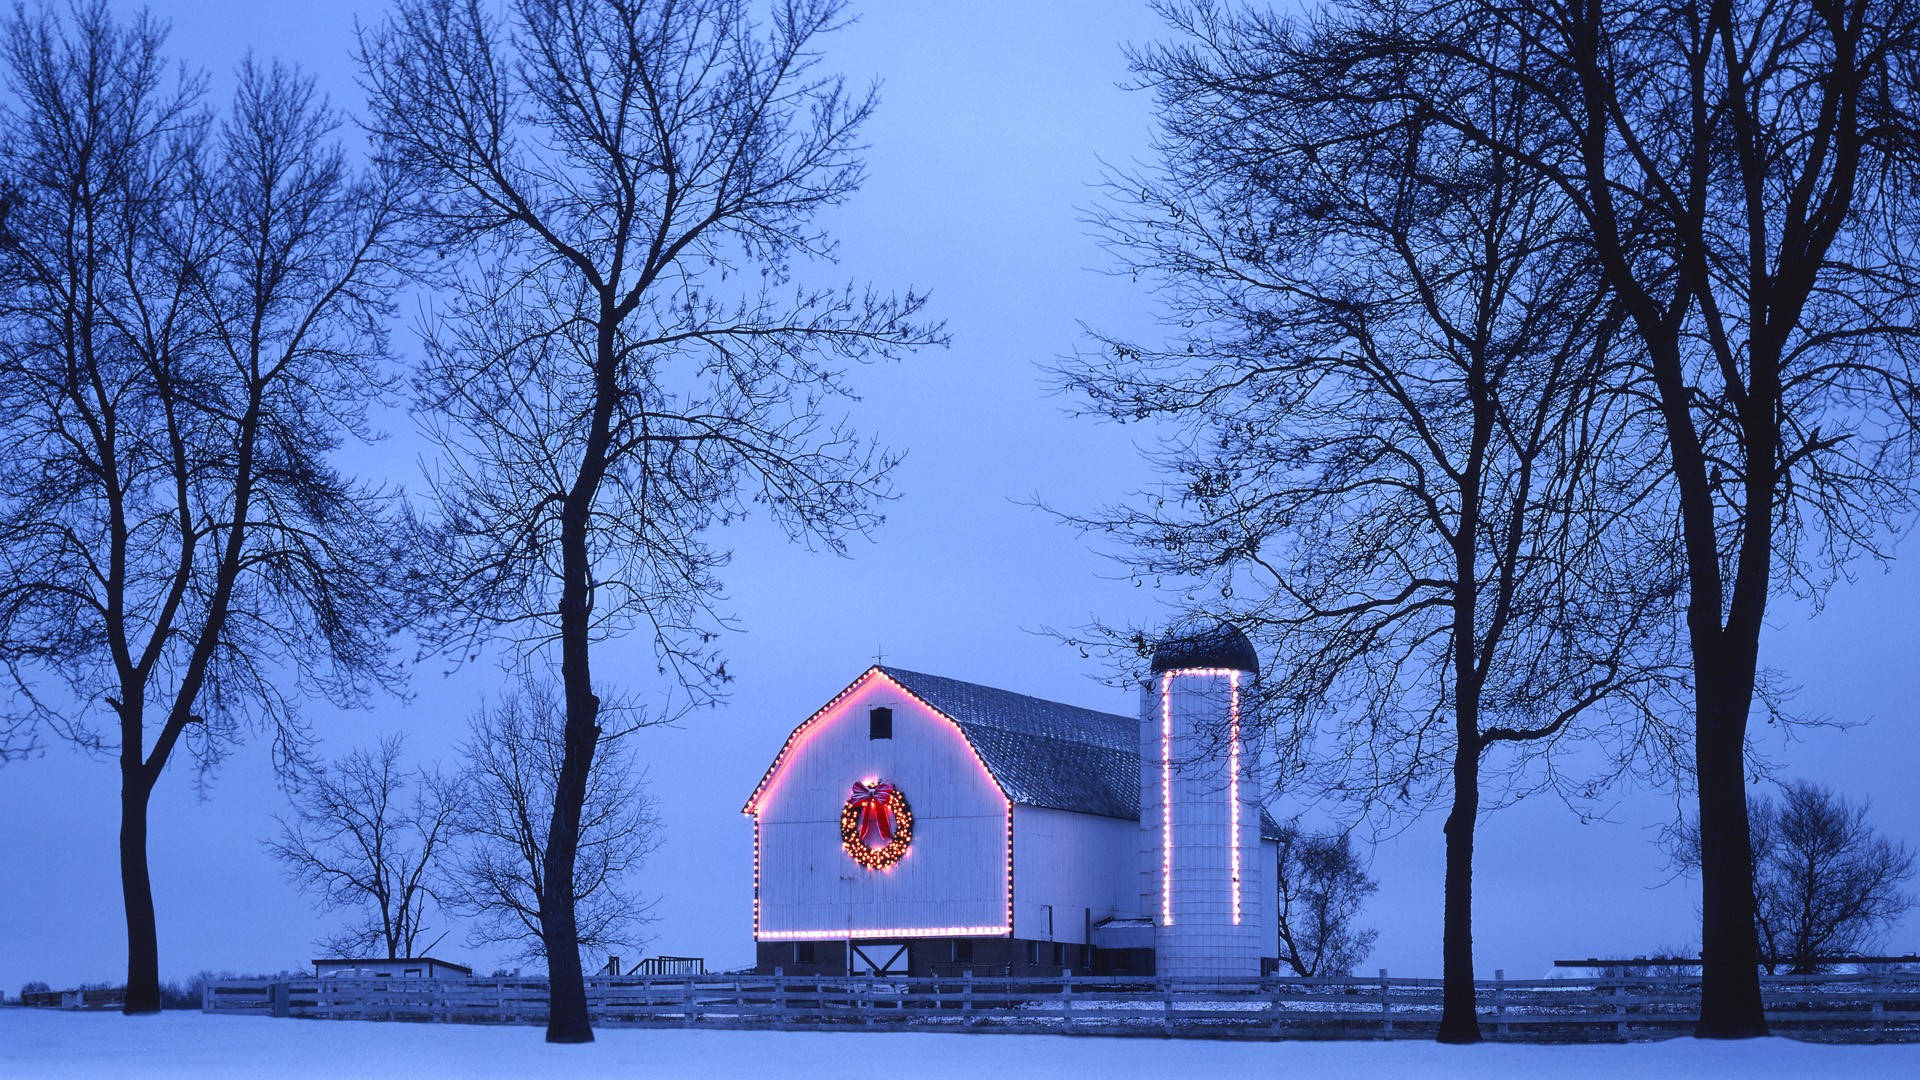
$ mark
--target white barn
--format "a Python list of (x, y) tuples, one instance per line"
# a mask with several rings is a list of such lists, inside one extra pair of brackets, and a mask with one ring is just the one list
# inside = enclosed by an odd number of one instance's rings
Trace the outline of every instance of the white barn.
[(1104, 713), (962, 681), (876, 664), (793, 730), (742, 809), (754, 822), (756, 967), (793, 974), (1055, 972), (1252, 976), (1271, 970), (1278, 954), (1275, 825), (1260, 803), (1238, 735), (1240, 692), (1258, 672), (1253, 651), (1239, 631), (1224, 626), (1170, 638), (1156, 653), (1137, 719)]

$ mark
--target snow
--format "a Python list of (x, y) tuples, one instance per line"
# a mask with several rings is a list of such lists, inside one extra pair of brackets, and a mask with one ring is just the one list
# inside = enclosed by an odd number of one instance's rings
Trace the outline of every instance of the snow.
[(1085, 1075), (1108, 1080), (1204, 1075), (1213, 1078), (1295, 1075), (1488, 1078), (1557, 1075), (1592, 1077), (1738, 1076), (1743, 1080), (1829, 1076), (1920, 1075), (1920, 1045), (1824, 1045), (1781, 1039), (1710, 1043), (1684, 1038), (1659, 1043), (1445, 1047), (1422, 1041), (1209, 1041), (1004, 1034), (793, 1032), (604, 1028), (590, 1046), (547, 1047), (538, 1028), (283, 1019), (178, 1012), (142, 1017), (0, 1008), (0, 1077), (248, 1077), (381, 1076), (475, 1078), (556, 1074), (579, 1080), (664, 1076), (719, 1080), (768, 1077), (845, 1079), (883, 1066), (912, 1077), (1048, 1078)]

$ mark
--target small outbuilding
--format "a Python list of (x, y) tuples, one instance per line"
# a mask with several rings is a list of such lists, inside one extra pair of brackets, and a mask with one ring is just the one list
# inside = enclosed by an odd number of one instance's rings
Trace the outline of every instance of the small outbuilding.
[(472, 978), (473, 972), (470, 967), (430, 957), (413, 958), (325, 958), (312, 960), (317, 977), (396, 978)]

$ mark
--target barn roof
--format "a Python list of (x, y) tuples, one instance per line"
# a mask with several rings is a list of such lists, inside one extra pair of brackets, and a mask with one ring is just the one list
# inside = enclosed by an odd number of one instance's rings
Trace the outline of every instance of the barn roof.
[[(1042, 699), (979, 684), (882, 665), (879, 670), (918, 699), (957, 724), (1012, 803), (1134, 820), (1140, 817), (1139, 720)], [(1279, 828), (1263, 806), (1261, 810), (1261, 837), (1275, 838)]]

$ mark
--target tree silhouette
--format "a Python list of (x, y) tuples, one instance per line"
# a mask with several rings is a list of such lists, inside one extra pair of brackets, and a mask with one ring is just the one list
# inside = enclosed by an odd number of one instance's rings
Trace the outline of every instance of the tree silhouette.
[[(1908, 0), (1723, 0), (1675, 5), (1634, 0), (1359, 0), (1329, 15), (1323, 62), (1358, 85), (1389, 89), (1428, 124), (1505, 155), (1559, 192), (1619, 305), (1639, 362), (1620, 388), (1655, 411), (1665, 435), (1651, 461), (1667, 472), (1686, 583), (1685, 624), (1694, 680), (1692, 765), (1703, 843), (1701, 1037), (1765, 1035), (1745, 787), (1749, 718), (1767, 703), (1759, 643), (1768, 603), (1777, 591), (1815, 597), (1859, 555), (1889, 558), (1888, 538), (1904, 530), (1916, 511), (1914, 465), (1920, 308), (1920, 157), (1912, 152), (1920, 130), (1920, 5)], [(1450, 86), (1492, 80), (1535, 103), (1549, 124), (1506, 134), (1451, 106)]]
[[(1328, 43), (1272, 15), (1167, 5), (1176, 42), (1134, 54), (1134, 69), (1158, 100), (1157, 171), (1112, 176), (1096, 220), (1122, 267), (1154, 288), (1172, 341), (1158, 347), (1104, 336), (1060, 373), (1096, 415), (1118, 422), (1156, 421), (1169, 433), (1151, 460), (1169, 482), (1120, 506), (1071, 520), (1120, 541), (1115, 553), (1139, 577), (1183, 582), (1187, 605), (1245, 629), (1266, 659), (1257, 712), (1283, 763), (1282, 784), (1350, 801), (1383, 817), (1447, 805), (1442, 1040), (1475, 1040), (1471, 922), (1474, 829), (1486, 809), (1542, 787), (1588, 796), (1614, 771), (1646, 765), (1670, 740), (1659, 714), (1678, 676), (1671, 657), (1675, 588), (1652, 472), (1641, 463), (1657, 433), (1632, 403), (1605, 392), (1621, 362), (1611, 350), (1620, 311), (1550, 186), (1500, 152), (1428, 122), (1399, 86), (1359, 82), (1319, 59)], [(1549, 120), (1498, 80), (1460, 78), (1432, 91), (1513, 139)], [(1577, 753), (1601, 764), (1598, 776), (1569, 775), (1556, 762)]]
[[(463, 751), (468, 762), (463, 780), (467, 795), (459, 820), (460, 849), (445, 878), (449, 906), (476, 921), (469, 936), (474, 944), (508, 944), (529, 960), (545, 956), (540, 917), (545, 890), (545, 831), (537, 826), (551, 807), (564, 756), (564, 705), (549, 684), (530, 677), (474, 718)], [(634, 876), (661, 841), (660, 821), (643, 774), (637, 771), (630, 743), (615, 733), (604, 733), (589, 772), (572, 886), (579, 950), (605, 953), (617, 948), (638, 948), (651, 904), (637, 895)]]
[(429, 901), (441, 902), (438, 887), (448, 846), (467, 797), (458, 781), (424, 769), (407, 770), (403, 762), (404, 738), (389, 735), (373, 749), (355, 749), (336, 761), (305, 771), (293, 796), (293, 817), (279, 816), (280, 836), (263, 843), (291, 880), (304, 891), (316, 894), (324, 911), (349, 910), (356, 916), (348, 926), (317, 943), (337, 957), (413, 957), (428, 929), (425, 920)]
[(515, 0), (503, 13), (463, 0), (401, 0), (390, 19), (362, 34), (360, 52), (377, 144), (413, 181), (438, 244), (462, 256), (429, 337), (417, 395), (446, 457), (432, 484), (440, 514), (425, 533), (416, 584), (418, 626), (430, 647), (468, 655), (488, 639), (557, 650), (566, 712), (564, 750), (544, 847), (542, 926), (551, 985), (549, 1041), (591, 1040), (572, 901), (581, 816), (596, 746), (635, 717), (602, 696), (590, 670), (591, 642), (636, 626), (651, 636), (666, 704), (644, 715), (647, 723), (714, 699), (726, 674), (715, 648), (721, 552), (706, 535), (758, 505), (793, 538), (841, 550), (844, 534), (874, 528), (896, 458), (827, 414), (851, 394), (844, 367), (940, 340), (939, 330), (918, 322), (922, 297), (798, 284), (795, 265), (831, 260), (834, 245), (814, 219), (852, 194), (861, 181), (860, 132), (876, 100), (819, 71), (816, 39), (844, 18), (838, 0), (781, 2), (763, 27), (739, 0)]
[[(1914, 904), (1914, 896), (1903, 888), (1915, 872), (1915, 854), (1907, 844), (1884, 836), (1868, 822), (1870, 803), (1852, 804), (1830, 789), (1804, 780), (1785, 785), (1779, 799), (1761, 796), (1749, 798), (1752, 855), (1755, 868), (1756, 931), (1763, 950), (1763, 963), (1771, 973), (1784, 966), (1790, 974), (1813, 974), (1822, 970), (1832, 958), (1869, 952)], [(1701, 832), (1691, 821), (1676, 836), (1675, 853), (1682, 865), (1697, 871), (1701, 864)]]
[(0, 171), (12, 185), (0, 262), (0, 429), (10, 450), (0, 464), (0, 655), (15, 683), (13, 721), (31, 721), (117, 759), (121, 779), (119, 852), (128, 945), (126, 1012), (159, 1010), (158, 952), (147, 850), (149, 796), (184, 745), (204, 776), (249, 729), (268, 733), (283, 768), (300, 760), (308, 740), (298, 705), (308, 695), (349, 706), (400, 677), (387, 658), (385, 573), (400, 558), (388, 533), (389, 495), (341, 473), (330, 459), (343, 442), (369, 438), (365, 409), (389, 389), (385, 333), (397, 261), (406, 257), (393, 189), (378, 173), (357, 174), (331, 134), (339, 120), (306, 78), (277, 64), (242, 63), (232, 108), (217, 124), (204, 105), (202, 80), (167, 75), (163, 28), (145, 15), (119, 23), (104, 2), (58, 14), (17, 8), (5, 26), (5, 69), (17, 102), (0, 121)]
[(1278, 844), (1278, 891), (1281, 958), (1300, 977), (1347, 977), (1370, 953), (1378, 930), (1356, 926), (1362, 903), (1378, 889), (1353, 850), (1349, 833), (1306, 833), (1295, 821), (1282, 826)]

